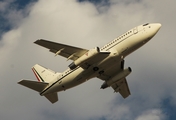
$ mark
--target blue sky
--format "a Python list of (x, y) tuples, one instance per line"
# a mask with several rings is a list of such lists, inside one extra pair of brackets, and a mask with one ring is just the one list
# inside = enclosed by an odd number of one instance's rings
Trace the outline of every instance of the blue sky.
[[(3, 119), (36, 119), (41, 120), (54, 119), (66, 119), (109, 120), (132, 120), (176, 120), (176, 87), (175, 73), (176, 69), (175, 62), (176, 56), (174, 51), (176, 50), (174, 37), (175, 33), (175, 23), (176, 19), (175, 14), (175, 0), (166, 1), (169, 8), (165, 7), (166, 2), (147, 0), (133, 0), (129, 3), (128, 0), (96, 0), (53, 0), (49, 1), (45, 0), (30, 0), (26, 1), (22, 0), (5, 0), (0, 2), (0, 62), (1, 71), (0, 76), (0, 94), (2, 96), (0, 103), (1, 104), (0, 115)], [(44, 49), (33, 44), (36, 39), (43, 38), (62, 43), (90, 49), (96, 46), (102, 46), (112, 40), (119, 35), (134, 27), (147, 22), (160, 22), (163, 26), (156, 36), (147, 44), (126, 58), (125, 66), (131, 66), (133, 71), (127, 78), (132, 95), (124, 101), (119, 94), (114, 94), (112, 89), (99, 90), (102, 82), (96, 78), (87, 82), (77, 87), (64, 92), (59, 93), (59, 100), (56, 104), (52, 105), (44, 98), (34, 92), (19, 85), (17, 83), (21, 78), (36, 79), (32, 73), (30, 68), (37, 63), (59, 72), (64, 71), (70, 63), (60, 57), (56, 57)]]
[(14, 27), (11, 22), (7, 15), (10, 14), (8, 13), (14, 10), (20, 11), (21, 9), (23, 12), (23, 8), (24, 10), (26, 6), (27, 6), (32, 2), (34, 2), (38, 0), (3, 0), (2, 2), (1, 0), (0, 4), (3, 5), (3, 1), (5, 4), (5, 1), (6, 1), (7, 5), (4, 7), (8, 7), (4, 9), (1, 9), (0, 12), (0, 23), (1, 21), (0, 28), (0, 38), (2, 34), (3, 33), (10, 30), (13, 26)]
[(169, 98), (164, 99), (161, 104), (162, 104), (162, 108), (164, 113), (166, 114), (169, 120), (174, 120), (176, 118), (176, 114), (175, 113), (176, 109), (175, 105), (171, 102), (172, 98), (168, 97)]

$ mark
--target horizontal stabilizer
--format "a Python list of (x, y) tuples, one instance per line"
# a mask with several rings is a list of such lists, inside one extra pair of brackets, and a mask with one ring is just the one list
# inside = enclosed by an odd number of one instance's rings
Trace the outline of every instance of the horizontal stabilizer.
[(57, 93), (52, 93), (44, 95), (52, 104), (58, 101), (58, 97)]
[(34, 81), (26, 80), (22, 80), (19, 82), (17, 83), (20, 84), (24, 86), (34, 90), (38, 92), (40, 92), (45, 89), (48, 84), (49, 83), (41, 82)]

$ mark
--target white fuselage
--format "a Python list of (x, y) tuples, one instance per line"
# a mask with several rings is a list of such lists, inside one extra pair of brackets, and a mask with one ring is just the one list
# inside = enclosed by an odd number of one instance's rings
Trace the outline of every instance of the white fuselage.
[[(84, 68), (78, 66), (74, 69), (72, 70), (69, 68), (57, 77), (56, 79), (49, 83), (49, 86), (44, 89), (40, 94), (43, 95), (50, 93), (62, 91), (73, 87), (78, 85), (94, 77), (97, 77), (100, 73), (101, 71), (110, 69), (115, 63), (121, 61), (128, 55), (134, 51), (139, 48), (151, 39), (157, 32), (161, 26), (161, 24), (157, 23), (153, 24), (146, 24), (138, 26), (128, 31), (112, 41), (101, 48), (100, 51), (106, 51), (110, 52), (109, 56), (108, 56), (100, 61), (92, 65), (87, 69), (82, 69)], [(99, 69), (96, 72), (94, 69), (92, 69), (96, 67)]]

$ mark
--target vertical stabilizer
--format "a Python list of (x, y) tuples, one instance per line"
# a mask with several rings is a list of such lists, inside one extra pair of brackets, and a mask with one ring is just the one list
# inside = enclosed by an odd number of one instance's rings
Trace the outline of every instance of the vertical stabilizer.
[(59, 74), (60, 73), (57, 73), (51, 70), (41, 66), (37, 64), (32, 67), (32, 71), (33, 71), (36, 77), (39, 82), (44, 82), (48, 83), (55, 79)]

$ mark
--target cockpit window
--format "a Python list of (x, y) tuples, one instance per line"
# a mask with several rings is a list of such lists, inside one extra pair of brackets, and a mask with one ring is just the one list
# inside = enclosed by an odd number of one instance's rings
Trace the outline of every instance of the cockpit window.
[(147, 23), (142, 26), (146, 26), (150, 23)]

